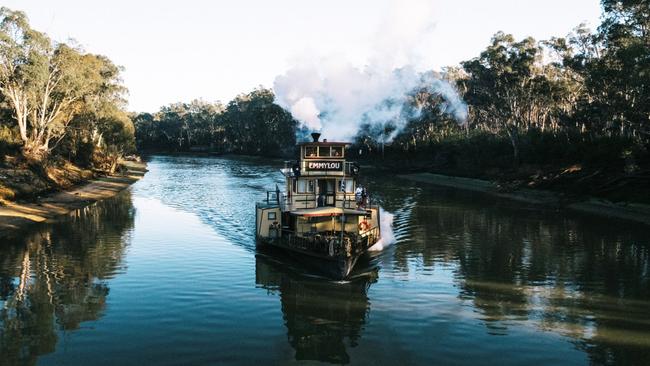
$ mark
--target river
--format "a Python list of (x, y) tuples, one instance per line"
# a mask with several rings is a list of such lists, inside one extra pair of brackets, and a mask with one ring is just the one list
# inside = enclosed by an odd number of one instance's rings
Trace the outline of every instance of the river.
[(38, 226), (22, 237), (0, 244), (0, 365), (105, 365), (274, 364), (315, 363), (393, 365), (523, 365), (650, 364), (650, 229), (637, 224), (533, 207), (473, 193), (418, 184), (362, 170), (374, 200), (394, 215), (395, 243), (361, 261), (350, 281), (332, 282), (314, 275), (276, 253), (256, 252), (254, 237), (254, 202), (281, 181), (280, 162), (249, 158), (152, 156), (145, 177), (120, 195), (78, 211), (57, 223)]

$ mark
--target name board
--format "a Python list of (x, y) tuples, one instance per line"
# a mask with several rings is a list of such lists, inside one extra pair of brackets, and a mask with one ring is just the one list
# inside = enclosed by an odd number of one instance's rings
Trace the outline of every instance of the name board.
[(339, 161), (308, 161), (306, 169), (309, 171), (343, 171), (343, 162)]

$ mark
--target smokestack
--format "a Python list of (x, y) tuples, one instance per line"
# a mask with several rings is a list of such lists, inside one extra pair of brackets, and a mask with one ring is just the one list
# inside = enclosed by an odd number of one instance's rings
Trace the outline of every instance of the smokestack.
[(312, 139), (313, 137), (313, 142), (318, 142), (321, 135), (320, 133), (316, 132), (312, 133), (311, 132)]

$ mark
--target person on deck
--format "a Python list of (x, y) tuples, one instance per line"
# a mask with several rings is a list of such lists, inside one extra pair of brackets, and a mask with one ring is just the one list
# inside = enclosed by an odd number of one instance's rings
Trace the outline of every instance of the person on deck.
[(364, 189), (360, 186), (357, 186), (356, 190), (355, 191), (355, 200), (358, 208), (359, 207), (363, 204), (362, 197)]
[(364, 188), (362, 189), (361, 200), (362, 204), (361, 206), (365, 209), (368, 205), (369, 197), (366, 189)]

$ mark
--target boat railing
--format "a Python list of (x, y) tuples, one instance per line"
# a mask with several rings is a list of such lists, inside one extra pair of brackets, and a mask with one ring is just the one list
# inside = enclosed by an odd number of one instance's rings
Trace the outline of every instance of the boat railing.
[[(280, 207), (283, 212), (288, 211), (302, 209), (311, 209), (319, 207), (318, 201), (318, 195), (314, 194), (306, 194), (290, 195), (280, 191), (277, 185), (275, 190), (266, 192), (266, 199), (264, 200), (267, 205), (272, 205)], [(372, 209), (377, 207), (372, 205), (372, 201), (369, 195), (362, 201), (358, 201), (356, 196), (352, 193), (337, 193), (334, 205), (323, 205), (323, 206), (357, 210), (360, 209)]]
[[(318, 233), (312, 234), (306, 233), (300, 234), (292, 230), (284, 229), (282, 231), (283, 243), (293, 249), (298, 249), (332, 257), (343, 256), (354, 256), (362, 253), (371, 245), (376, 241), (376, 234), (362, 235), (351, 233), (343, 233), (342, 236), (340, 231), (334, 231), (326, 233)], [(374, 230), (372, 228), (369, 232)]]
[(379, 240), (380, 236), (380, 229), (378, 226), (370, 229), (360, 235), (363, 239), (365, 243), (365, 247), (366, 249), (370, 247), (376, 243)]
[(276, 189), (272, 191), (267, 191), (266, 193), (266, 197), (265, 201), (267, 205), (274, 205), (274, 204), (279, 206), (281, 204), (280, 201), (283, 200), (282, 197), (283, 196), (280, 191), (279, 187), (276, 185)]
[(356, 163), (355, 162), (347, 161), (344, 164), (344, 169), (345, 175), (349, 176), (352, 175), (356, 175), (358, 172), (358, 170), (355, 171), (355, 167)]

